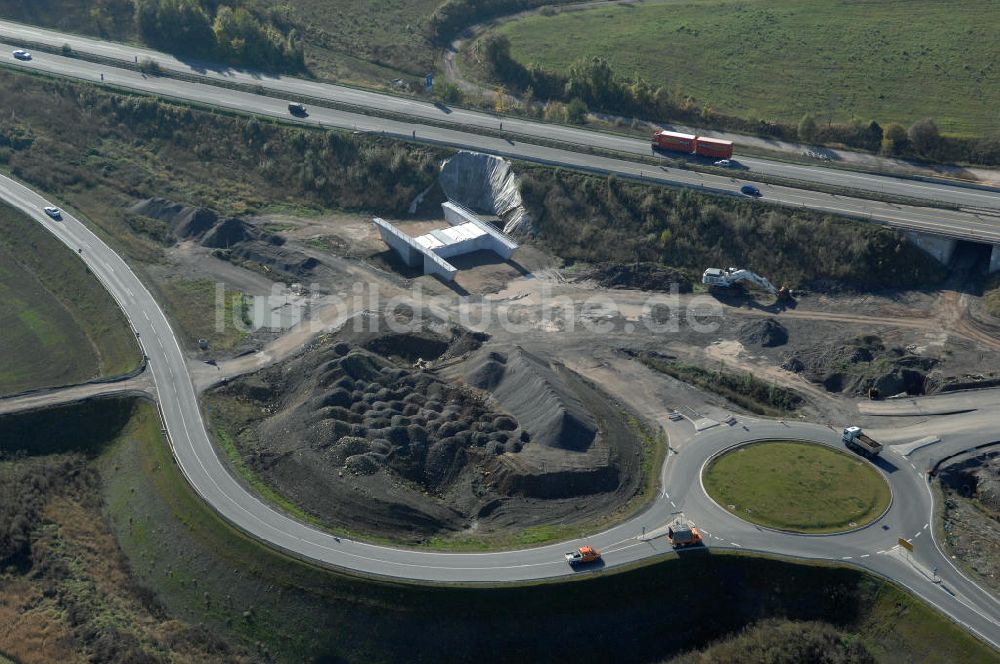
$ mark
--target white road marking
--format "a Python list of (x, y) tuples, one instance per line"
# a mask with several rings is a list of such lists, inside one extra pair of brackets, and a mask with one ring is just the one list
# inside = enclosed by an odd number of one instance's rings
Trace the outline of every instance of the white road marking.
[(923, 525), (923, 530), (925, 530), (929, 527), (929, 523), (925, 523), (924, 527)]
[(854, 557), (852, 556), (845, 556), (840, 558), (842, 560), (850, 560)]
[(733, 547), (741, 548), (743, 547), (739, 544), (735, 542), (732, 542)]
[(919, 537), (921, 535), (922, 531), (917, 531), (913, 538), (915, 539)]
[(871, 554), (864, 554), (858, 557), (862, 558), (865, 558), (870, 557)]

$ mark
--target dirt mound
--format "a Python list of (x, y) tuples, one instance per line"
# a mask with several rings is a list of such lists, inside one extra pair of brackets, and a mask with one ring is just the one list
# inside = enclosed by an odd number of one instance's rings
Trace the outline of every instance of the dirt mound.
[(140, 202), (130, 208), (131, 212), (167, 222), (170, 226), (172, 234), (179, 239), (198, 239), (213, 228), (220, 218), (216, 212), (208, 208), (187, 206), (161, 198), (151, 198)]
[(788, 340), (788, 333), (785, 327), (773, 318), (748, 322), (741, 326), (737, 332), (738, 338), (744, 346), (751, 346), (772, 347), (784, 345)]
[(391, 322), (382, 314), (370, 320), (363, 330), (356, 330), (346, 327), (337, 333), (337, 338), (343, 342), (359, 346), (390, 360), (412, 364), (418, 361), (443, 361), (459, 357), (479, 349), (490, 337), (484, 333), (471, 331), (465, 328), (436, 320), (429, 313), (410, 310), (400, 310)]
[(882, 396), (893, 396), (898, 394), (919, 395), (936, 392), (939, 388), (939, 381), (934, 369), (941, 362), (938, 358), (917, 355), (898, 347), (886, 348), (878, 336), (870, 335), (856, 339), (852, 343), (832, 345), (824, 344), (797, 350), (787, 356), (781, 365), (784, 369), (798, 373), (831, 392), (845, 392), (860, 396), (865, 395), (874, 387)]
[(268, 233), (237, 217), (224, 218), (212, 209), (186, 206), (161, 198), (154, 198), (142, 201), (130, 208), (131, 212), (163, 221), (169, 225), (171, 237), (178, 241), (193, 240), (214, 251), (214, 255), (218, 258), (239, 264), (250, 263), (268, 268), (278, 276), (285, 276), (294, 280), (309, 278), (319, 265), (319, 261), (301, 252), (284, 247), (284, 238)]
[(201, 241), (202, 245), (211, 248), (227, 248), (251, 240), (258, 239), (258, 234), (254, 228), (238, 218), (229, 218), (221, 221), (205, 233)]
[[(255, 404), (264, 414), (244, 433), (252, 468), (276, 482), (284, 493), (298, 496), (304, 505), (321, 514), (340, 509), (362, 513), (352, 516), (376, 530), (383, 530), (382, 518), (398, 527), (397, 518), (377, 513), (367, 499), (337, 479), (349, 476), (380, 485), (374, 499), (406, 506), (413, 523), (423, 524), (429, 532), (452, 529), (462, 522), (464, 511), (443, 508), (428, 496), (463, 495), (463, 507), (476, 514), (483, 506), (481, 498), (470, 486), (481, 477), (476, 467), (502, 454), (518, 454), (531, 439), (513, 416), (492, 409), (478, 393), (450, 383), (426, 371), (406, 368), (359, 347), (328, 339), (287, 364), (232, 381), (219, 392)], [(307, 467), (314, 483), (305, 486), (292, 469)], [(375, 484), (367, 484), (369, 495)], [(390, 338), (378, 337), (387, 344)]]
[(506, 354), (489, 352), (469, 363), (465, 376), (466, 383), (481, 389), (492, 391), (498, 402), (518, 419), (536, 442), (546, 446), (567, 450), (586, 450), (593, 441), (597, 432), (596, 421), (569, 387), (553, 365), (519, 347)]
[(681, 293), (692, 293), (691, 281), (682, 271), (651, 262), (641, 262), (639, 263), (605, 263), (596, 265), (580, 276), (577, 280), (595, 280), (602, 288), (636, 289), (640, 290), (669, 292), (675, 288)]
[[(485, 384), (497, 384), (503, 397), (533, 418), (532, 424), (549, 442), (537, 444), (516, 413), (501, 410), (502, 401), (431, 371), (374, 353), (344, 333), (326, 336), (295, 358), (217, 388), (206, 397), (213, 422), (225, 425), (247, 465), (281, 494), (324, 521), (359, 532), (415, 540), (474, 527), (483, 534), (510, 528), (584, 520), (613, 512), (634, 495), (642, 484), (642, 443), (621, 415), (622, 407), (564, 368), (519, 351), (482, 355), (440, 370), (458, 377), (471, 359), (501, 367), (478, 372)], [(442, 339), (423, 335), (400, 337), (390, 334), (359, 338), (397, 358), (400, 341), (412, 351), (417, 344), (439, 351)], [(555, 445), (582, 446), (584, 450), (563, 449)], [(541, 405), (527, 403), (530, 398), (547, 400)], [(533, 398), (519, 393), (530, 388)]]

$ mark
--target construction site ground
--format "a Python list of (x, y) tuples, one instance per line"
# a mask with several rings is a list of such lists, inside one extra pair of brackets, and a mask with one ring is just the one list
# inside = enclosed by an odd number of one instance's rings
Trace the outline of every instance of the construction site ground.
[[(864, 422), (856, 407), (872, 381), (881, 379), (885, 386), (932, 392), (963, 385), (989, 384), (1000, 375), (1000, 325), (977, 308), (978, 295), (955, 290), (860, 293), (831, 289), (797, 294), (793, 302), (781, 303), (766, 293), (740, 290), (709, 292), (696, 283), (694, 293), (676, 294), (601, 287), (594, 281), (578, 280), (579, 269), (563, 271), (560, 260), (528, 244), (517, 251), (511, 261), (487, 260), (460, 274), (455, 285), (403, 270), (381, 242), (368, 217), (344, 213), (300, 217), (283, 213), (249, 218), (225, 254), (195, 238), (184, 239), (168, 251), (168, 261), (147, 268), (158, 281), (174, 278), (211, 280), (248, 295), (268, 295), (276, 282), (301, 284), (309, 303), (305, 316), (338, 327), (345, 319), (372, 307), (367, 300), (353, 301), (355, 309), (330, 306), (330, 296), (350, 294), (360, 288), (379, 291), (378, 308), (394, 297), (431, 303), (457, 323), (461, 318), (461, 302), (483, 304), (493, 313), (483, 325), (485, 350), (518, 348), (567, 368), (614, 403), (625, 404), (637, 420), (656, 433), (675, 409), (694, 422), (715, 423), (742, 409), (720, 395), (701, 390), (649, 368), (633, 358), (636, 351), (657, 353), (673, 362), (757, 378), (795, 391), (804, 401), (790, 416), (837, 425)], [(196, 332), (185, 330), (197, 385), (202, 389), (297, 355), (319, 332), (300, 325), (290, 330), (258, 330), (240, 334), (239, 344), (230, 349), (198, 349)], [(635, 482), (630, 489), (591, 492), (579, 517), (581, 523), (612, 519), (635, 507)], [(490, 526), (499, 531), (514, 523), (550, 524), (555, 502), (535, 498), (510, 503), (508, 518), (496, 518)], [(642, 318), (650, 298), (662, 299), (652, 310), (654, 321), (670, 309), (680, 318), (676, 330), (648, 330)], [(413, 236), (444, 224), (431, 213), (422, 218), (391, 220)], [(468, 533), (478, 520), (463, 517), (449, 524), (442, 533)], [(715, 324), (709, 332), (691, 326), (688, 311), (712, 311), (699, 320)], [(378, 535), (413, 540), (413, 529), (392, 533), (379, 528)], [(398, 494), (398, 480), (386, 479), (385, 495)], [(499, 324), (500, 312), (517, 326)], [(677, 449), (686, 443), (678, 438), (669, 444)], [(367, 475), (365, 482), (378, 482), (379, 475)], [(567, 456), (566, 452), (551, 449), (546, 454)], [(434, 537), (426, 529), (418, 537)]]

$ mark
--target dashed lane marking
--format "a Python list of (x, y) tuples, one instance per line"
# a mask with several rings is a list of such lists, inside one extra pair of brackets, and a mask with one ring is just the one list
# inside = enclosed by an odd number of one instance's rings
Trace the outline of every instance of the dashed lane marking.
[(929, 523), (925, 523), (924, 527), (923, 525), (923, 530), (925, 530), (929, 527)]
[(840, 558), (842, 560), (850, 560), (854, 557), (852, 556), (845, 556)]
[(865, 558), (870, 557), (871, 554), (863, 554), (858, 557), (862, 558)]

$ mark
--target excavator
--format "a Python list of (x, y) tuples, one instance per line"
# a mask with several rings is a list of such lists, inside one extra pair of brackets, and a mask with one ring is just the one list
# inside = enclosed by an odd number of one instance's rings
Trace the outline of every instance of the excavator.
[(792, 297), (787, 287), (776, 288), (768, 279), (749, 270), (733, 267), (725, 269), (719, 268), (708, 268), (703, 272), (702, 283), (706, 285), (729, 288), (739, 283), (746, 282), (756, 286), (775, 296), (780, 300), (786, 300)]

